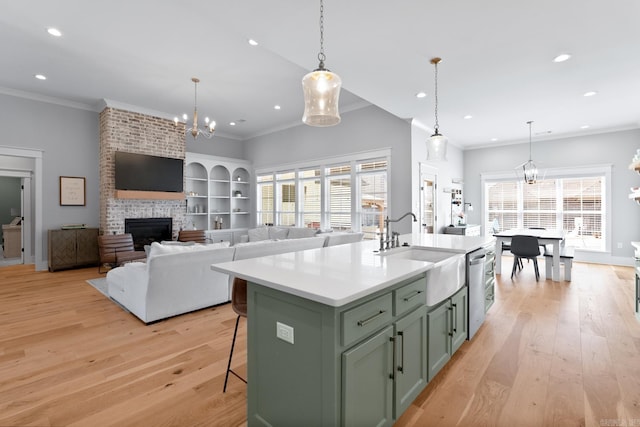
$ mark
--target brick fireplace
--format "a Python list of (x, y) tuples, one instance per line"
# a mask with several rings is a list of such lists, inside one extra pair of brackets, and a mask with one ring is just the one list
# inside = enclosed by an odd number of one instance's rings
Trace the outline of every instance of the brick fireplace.
[(185, 200), (162, 200), (159, 193), (158, 199), (130, 199), (116, 198), (114, 166), (115, 151), (123, 151), (158, 156), (185, 159), (185, 141), (184, 124), (177, 126), (171, 120), (115, 108), (107, 106), (100, 114), (100, 230), (102, 234), (120, 234), (125, 232), (125, 219), (138, 218), (172, 218), (172, 238), (177, 237), (178, 231), (184, 227), (186, 211)]

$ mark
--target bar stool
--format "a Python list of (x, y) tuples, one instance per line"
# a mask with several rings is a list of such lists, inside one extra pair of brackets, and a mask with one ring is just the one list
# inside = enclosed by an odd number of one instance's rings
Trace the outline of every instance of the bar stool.
[(237, 315), (232, 344), (230, 352), (223, 390), (223, 393), (226, 392), (227, 384), (230, 372), (245, 383), (247, 383), (247, 381), (231, 369), (232, 358), (236, 340), (239, 322), (241, 317), (247, 317), (247, 281), (243, 279), (234, 278), (232, 289), (232, 308)]

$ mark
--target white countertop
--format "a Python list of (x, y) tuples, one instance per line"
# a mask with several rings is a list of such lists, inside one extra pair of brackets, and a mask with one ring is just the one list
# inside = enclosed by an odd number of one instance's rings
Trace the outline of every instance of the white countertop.
[[(372, 240), (330, 247), (255, 258), (211, 265), (212, 270), (219, 271), (278, 290), (331, 306), (338, 307), (374, 293), (400, 281), (410, 278), (431, 268), (434, 263), (384, 256), (374, 253), (379, 247), (379, 242)], [(406, 242), (412, 246), (451, 251), (457, 253), (468, 253), (494, 241), (494, 237), (414, 234), (400, 235), (400, 243)]]

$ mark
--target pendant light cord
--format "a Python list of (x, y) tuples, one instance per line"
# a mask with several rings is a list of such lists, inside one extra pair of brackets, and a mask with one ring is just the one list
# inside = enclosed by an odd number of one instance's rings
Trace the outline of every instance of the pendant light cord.
[(320, 18), (319, 22), (320, 26), (320, 52), (318, 53), (319, 67), (320, 69), (324, 69), (324, 62), (326, 58), (324, 51), (324, 7), (323, 2), (324, 1), (320, 0)]
[(531, 131), (533, 121), (528, 121), (527, 123), (529, 126), (529, 161), (532, 161), (532, 129)]

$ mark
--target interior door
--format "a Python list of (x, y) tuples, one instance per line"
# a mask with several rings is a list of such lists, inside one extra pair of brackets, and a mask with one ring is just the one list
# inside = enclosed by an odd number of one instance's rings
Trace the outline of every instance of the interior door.
[(420, 181), (420, 193), (421, 207), (420, 212), (421, 232), (432, 234), (437, 230), (437, 175), (432, 171), (421, 168)]

